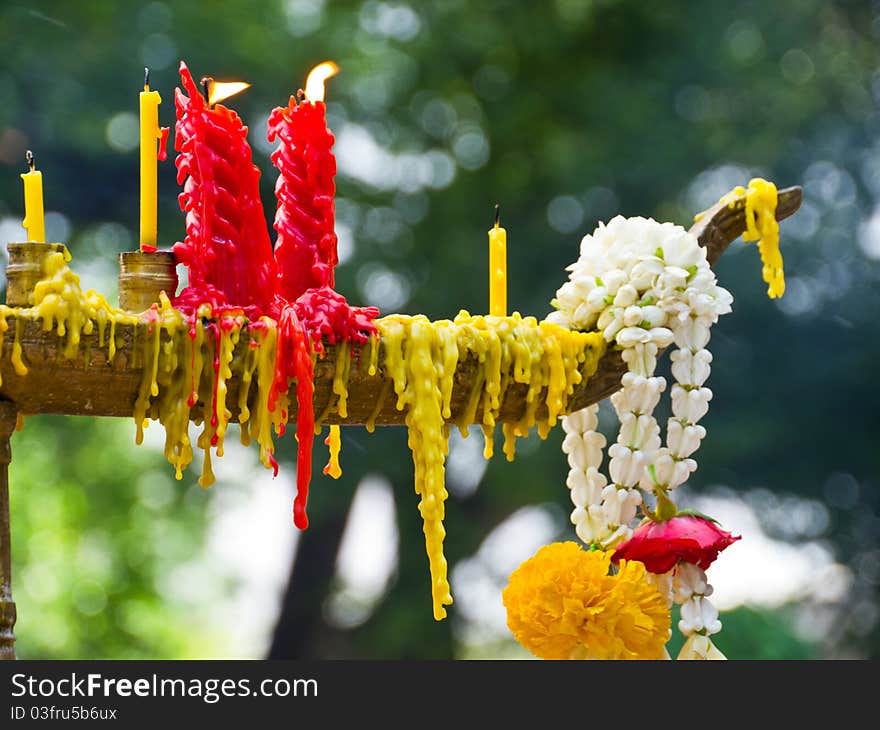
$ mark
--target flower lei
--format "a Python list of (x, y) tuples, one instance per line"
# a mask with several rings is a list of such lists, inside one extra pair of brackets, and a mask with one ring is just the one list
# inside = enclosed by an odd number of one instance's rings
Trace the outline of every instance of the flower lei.
[[(678, 513), (669, 493), (685, 482), (698, 466), (693, 456), (707, 432), (698, 422), (706, 415), (713, 392), (704, 385), (711, 371), (710, 329), (720, 316), (731, 311), (732, 295), (718, 284), (697, 238), (680, 226), (639, 217), (627, 219), (619, 215), (583, 239), (579, 259), (569, 267), (569, 280), (558, 290), (550, 320), (577, 329), (602, 328), (606, 339), (619, 347), (628, 369), (611, 401), (619, 421), (618, 439), (608, 450), (610, 483), (601, 472), (605, 439), (597, 430), (598, 404), (562, 418), (565, 435), (562, 446), (570, 467), (567, 482), (574, 508), (570, 518), (580, 539), (588, 545), (607, 550), (622, 545), (634, 534), (630, 525), (640, 509), (650, 520), (667, 521)], [(706, 597), (712, 593), (701, 568), (679, 561), (672, 570), (671, 581), (655, 581), (670, 600), (682, 605), (679, 629), (687, 636), (698, 634), (708, 637), (722, 628), (716, 610)], [(671, 354), (673, 384), (670, 393), (672, 415), (667, 421), (664, 445), (654, 411), (667, 387), (666, 379), (655, 374), (658, 352), (674, 343), (676, 348)]]
[[(669, 639), (668, 623), (654, 611), (654, 597), (661, 597), (668, 610), (674, 602), (680, 606), (679, 630), (687, 637), (678, 659), (725, 659), (709, 638), (722, 629), (705, 571), (721, 551), (740, 538), (722, 530), (712, 518), (677, 508), (670, 495), (698, 468), (694, 456), (707, 432), (700, 422), (707, 412), (713, 393), (705, 384), (711, 372), (710, 331), (721, 315), (731, 312), (732, 295), (720, 286), (696, 237), (680, 226), (639, 217), (616, 217), (582, 239), (579, 259), (567, 268), (570, 273), (552, 303), (556, 310), (546, 320), (577, 330), (600, 330), (619, 350), (628, 369), (611, 401), (620, 423), (616, 442), (608, 448), (608, 477), (601, 471), (606, 439), (598, 430), (598, 404), (562, 417), (565, 434), (562, 447), (570, 466), (566, 483), (574, 506), (571, 517), (578, 538), (621, 571), (641, 562), (645, 567), (644, 585), (654, 590), (633, 594), (631, 610), (639, 613), (645, 637)], [(503, 595), (509, 626), (518, 640), (540, 657), (610, 657), (607, 639), (596, 648), (584, 637), (600, 635), (593, 624), (600, 620), (613, 628), (626, 625), (614, 582), (599, 588), (594, 574), (596, 562), (579, 557), (568, 547), (568, 579), (560, 579), (550, 551), (542, 550), (513, 573)], [(784, 293), (782, 258), (779, 252), (775, 185), (755, 177), (746, 189), (738, 187), (718, 202), (734, 205), (745, 195), (746, 241), (757, 241), (770, 298)], [(669, 391), (672, 416), (666, 421), (665, 442), (653, 413), (668, 385), (656, 372), (658, 353), (672, 344), (671, 373), (675, 381)], [(653, 658), (646, 646), (630, 649), (630, 658)], [(640, 511), (644, 518), (636, 528), (631, 527)], [(551, 656), (548, 646), (564, 649)]]

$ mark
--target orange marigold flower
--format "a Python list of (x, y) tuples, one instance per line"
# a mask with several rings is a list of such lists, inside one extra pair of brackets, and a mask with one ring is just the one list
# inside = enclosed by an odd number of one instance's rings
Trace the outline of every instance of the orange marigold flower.
[(512, 573), (502, 596), (507, 612), (508, 626), (518, 641), (536, 656), (547, 659), (662, 659), (670, 631), (669, 606), (656, 587), (647, 581), (645, 567), (637, 561), (621, 561), (618, 572), (611, 574), (610, 554), (600, 550), (586, 551), (573, 541), (546, 545)]

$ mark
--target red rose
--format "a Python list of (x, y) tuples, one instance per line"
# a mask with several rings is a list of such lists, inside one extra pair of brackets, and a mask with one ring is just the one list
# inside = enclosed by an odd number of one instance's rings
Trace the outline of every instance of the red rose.
[(674, 567), (679, 560), (697, 565), (705, 571), (716, 558), (719, 552), (741, 538), (719, 528), (717, 523), (707, 518), (690, 514), (679, 514), (666, 521), (645, 523), (635, 529), (630, 539), (618, 546), (611, 559), (615, 563), (621, 559), (641, 561), (648, 571), (657, 574), (664, 574)]

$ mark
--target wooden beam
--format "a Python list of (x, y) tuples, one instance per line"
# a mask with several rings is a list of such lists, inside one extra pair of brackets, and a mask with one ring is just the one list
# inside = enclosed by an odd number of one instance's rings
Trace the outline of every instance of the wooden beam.
[[(64, 340), (53, 331), (44, 332), (41, 320), (24, 315), (25, 310), (9, 309), (7, 319), (8, 328), (0, 352), (0, 398), (10, 401), (24, 414), (56, 414), (131, 417), (144, 372), (143, 347), (139, 347), (146, 336), (146, 324), (119, 326), (116, 333), (117, 347), (112, 361), (108, 357), (108, 347), (99, 345), (98, 334), (84, 335), (75, 357), (69, 360), (62, 355)], [(335, 396), (332, 390), (336, 356), (335, 346), (327, 345), (325, 357), (317, 361), (315, 373), (314, 413), (319, 420), (324, 413), (323, 423), (366, 424), (371, 417), (376, 425), (399, 425), (404, 423), (404, 413), (397, 410), (391, 382), (384, 375), (380, 348), (378, 373), (371, 376), (367, 371), (370, 358), (370, 343), (352, 363), (348, 383), (348, 415), (342, 419), (335, 411)], [(705, 212), (691, 230), (706, 248), (709, 261), (714, 264), (730, 243), (745, 232), (744, 196), (729, 205), (716, 205)], [(568, 403), (569, 412), (604, 399), (618, 389), (625, 366), (618, 352), (610, 348), (602, 358), (594, 375), (576, 388)], [(459, 363), (452, 398), (452, 421), (456, 422), (467, 401), (477, 364), (475, 357)], [(514, 383), (509, 386), (502, 401), (498, 422), (517, 422), (525, 409), (526, 386)], [(240, 365), (250, 339), (245, 331), (236, 347), (227, 399), (235, 422)], [(801, 204), (802, 194), (800, 186), (779, 190), (777, 218), (781, 220), (793, 214)], [(21, 356), (28, 369), (27, 375), (18, 375), (12, 363), (12, 351), (16, 326), (20, 327)], [(295, 420), (295, 391), (292, 386), (290, 420)], [(197, 405), (194, 414), (203, 412)]]

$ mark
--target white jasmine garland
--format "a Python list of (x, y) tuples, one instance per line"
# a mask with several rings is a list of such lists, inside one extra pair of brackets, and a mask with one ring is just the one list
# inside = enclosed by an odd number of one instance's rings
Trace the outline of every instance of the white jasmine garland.
[(707, 580), (705, 572), (697, 565), (681, 562), (670, 572), (672, 577), (672, 599), (681, 606), (678, 628), (686, 638), (678, 659), (725, 659), (724, 655), (714, 647), (710, 637), (720, 631), (722, 626), (717, 609), (708, 599), (714, 590)]
[(679, 630), (686, 636), (697, 633), (712, 635), (721, 631), (721, 623), (718, 619), (718, 612), (708, 599), (714, 590), (707, 580), (705, 571), (693, 564), (681, 562), (672, 571), (673, 600), (681, 606), (681, 619), (678, 625)]
[[(609, 481), (601, 471), (606, 439), (596, 431), (598, 406), (591, 406), (561, 419), (566, 434), (562, 446), (571, 467), (567, 481), (574, 507), (571, 518), (580, 540), (607, 550), (629, 537), (640, 506), (645, 514), (650, 514), (641, 493), (658, 499), (657, 507), (673, 505), (667, 495), (686, 481), (698, 467), (694, 456), (707, 432), (699, 422), (706, 416), (713, 394), (705, 384), (711, 372), (710, 329), (720, 316), (731, 311), (732, 295), (719, 285), (697, 238), (680, 226), (639, 217), (616, 217), (582, 239), (579, 259), (568, 267), (569, 279), (558, 289), (548, 320), (576, 330), (601, 330), (607, 340), (619, 349), (628, 371), (622, 377), (620, 390), (610, 397), (620, 424), (616, 441), (607, 448)], [(681, 563), (669, 574), (655, 578), (669, 600), (681, 604), (680, 630), (689, 638), (688, 652), (703, 657), (720, 655), (708, 638), (722, 628), (704, 572), (696, 566)], [(665, 445), (653, 412), (667, 388), (666, 379), (655, 374), (659, 352), (673, 345), (671, 374), (675, 381), (669, 391), (672, 415), (666, 422)]]
[[(664, 494), (685, 482), (698, 465), (693, 457), (707, 431), (697, 423), (707, 414), (713, 391), (704, 385), (711, 371), (712, 356), (707, 347), (711, 327), (721, 314), (731, 311), (732, 295), (717, 284), (704, 250), (693, 235), (680, 226), (639, 217), (629, 218), (618, 216), (582, 239), (579, 259), (568, 267), (569, 280), (561, 286), (553, 303), (557, 310), (547, 319), (575, 329), (601, 329), (606, 339), (621, 349), (628, 371), (623, 377), (620, 390), (611, 399), (621, 425), (616, 443), (608, 449), (610, 483), (621, 495), (605, 490), (600, 501), (597, 493), (602, 446), (593, 434), (595, 414), (572, 420), (576, 414), (562, 419), (567, 435), (563, 446), (572, 469), (590, 472), (591, 502), (576, 504), (572, 518), (582, 539), (607, 547), (626, 536), (626, 524), (615, 519), (625, 518), (638, 503), (630, 493), (637, 487), (650, 494)], [(676, 382), (670, 390), (672, 417), (667, 421), (665, 446), (661, 446), (660, 429), (652, 413), (667, 385), (664, 378), (655, 376), (658, 352), (674, 343), (677, 348), (671, 355), (672, 374)], [(592, 449), (574, 448), (582, 440), (589, 439)]]
[(637, 490), (620, 490), (614, 485), (610, 485), (600, 470), (606, 438), (596, 430), (598, 419), (598, 405), (593, 405), (562, 418), (562, 425), (566, 434), (561, 448), (567, 455), (570, 470), (566, 481), (574, 507), (570, 518), (580, 539), (587, 544), (608, 545), (618, 542), (629, 534), (628, 524), (634, 519), (641, 496)]

